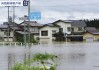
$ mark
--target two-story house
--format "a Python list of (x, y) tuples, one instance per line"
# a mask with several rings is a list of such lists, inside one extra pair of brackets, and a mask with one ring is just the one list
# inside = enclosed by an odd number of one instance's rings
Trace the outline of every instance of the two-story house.
[(86, 23), (82, 20), (69, 20), (72, 22), (71, 25), (71, 34), (67, 36), (67, 40), (70, 41), (83, 41), (83, 35), (85, 32)]
[[(25, 24), (26, 30), (28, 33), (28, 24), (29, 26), (30, 34), (32, 34), (33, 35), (35, 39), (39, 37), (39, 29), (42, 25), (38, 23), (35, 21), (28, 21), (30, 22), (26, 21), (22, 21), (24, 22), (20, 23), (20, 25), (23, 29)], [(24, 34), (24, 31), (17, 31), (21, 34)]]
[(58, 20), (56, 21), (55, 22), (43, 25), (40, 29), (40, 33), (39, 38), (40, 38), (40, 42), (47, 41), (45, 42), (50, 41), (51, 43), (51, 40), (52, 42), (55, 37), (53, 37), (53, 34), (59, 32), (60, 27), (63, 32), (65, 37), (66, 37), (67, 41), (81, 40), (83, 40), (83, 35), (82, 35), (85, 30), (86, 29), (84, 29), (86, 25), (84, 21), (80, 20)]
[(14, 41), (16, 41), (15, 33), (18, 31), (23, 31), (23, 28), (19, 26), (20, 25), (14, 22), (10, 22), (8, 25), (8, 22), (2, 22), (4, 23), (0, 25), (0, 41), (11, 41), (9, 42)]

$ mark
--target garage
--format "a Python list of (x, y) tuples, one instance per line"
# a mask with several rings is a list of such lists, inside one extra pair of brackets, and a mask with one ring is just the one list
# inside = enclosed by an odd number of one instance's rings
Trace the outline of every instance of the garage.
[(86, 37), (86, 42), (93, 42), (94, 40), (94, 38), (92, 37)]
[(66, 38), (68, 39), (66, 40), (75, 41), (83, 41), (83, 36), (71, 36)]

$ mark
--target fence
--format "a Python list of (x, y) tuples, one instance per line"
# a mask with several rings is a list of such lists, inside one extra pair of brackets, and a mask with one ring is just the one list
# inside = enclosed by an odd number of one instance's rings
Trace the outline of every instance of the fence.
[[(25, 44), (21, 42), (0, 42), (0, 46), (24, 46)], [(30, 46), (35, 45), (39, 43), (37, 43), (26, 43), (26, 45), (32, 45)]]

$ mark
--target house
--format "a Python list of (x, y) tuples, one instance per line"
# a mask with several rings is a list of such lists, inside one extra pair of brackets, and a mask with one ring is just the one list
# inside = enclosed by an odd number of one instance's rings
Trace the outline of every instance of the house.
[(58, 33), (60, 28), (63, 32), (65, 37), (66, 37), (67, 41), (72, 41), (78, 38), (79, 41), (79, 39), (83, 40), (83, 34), (85, 31), (86, 23), (84, 21), (80, 20), (58, 20), (56, 21), (55, 22), (43, 25), (40, 29), (40, 34), (39, 39), (40, 37), (40, 42), (42, 42), (47, 41), (45, 42), (49, 41), (48, 42), (50, 41), (51, 42), (56, 38), (52, 36), (54, 35), (53, 34), (57, 33), (57, 31)]
[(87, 42), (91, 41), (89, 42), (98, 41), (99, 41), (99, 31), (97, 31), (95, 27), (86, 27), (86, 29), (85, 27), (86, 31), (83, 35), (84, 42), (85, 41), (89, 41)]
[(59, 26), (52, 23), (48, 23), (50, 24), (46, 24), (41, 27), (40, 26), (39, 34), (40, 32), (39, 36), (40, 42), (44, 42), (43, 41), (47, 42), (51, 42), (54, 38), (53, 39), (53, 34), (59, 31)]
[(67, 36), (67, 41), (83, 41), (83, 35), (85, 32), (86, 23), (82, 20), (69, 20), (72, 22), (71, 25), (71, 34)]
[(1, 42), (6, 41), (13, 41), (13, 31), (9, 28), (8, 30), (8, 26), (3, 24), (1, 24), (0, 27), (0, 40)]
[[(30, 30), (30, 34), (32, 34), (36, 40), (39, 36), (39, 27), (43, 26), (35, 21), (22, 21), (24, 22), (20, 23), (20, 25), (23, 29), (25, 24), (27, 34), (28, 34), (28, 24), (30, 29), (29, 30)], [(24, 31), (17, 31), (18, 33), (23, 34), (24, 34)]]
[(13, 42), (11, 41), (16, 41), (16, 39), (15, 35), (16, 31), (23, 31), (23, 28), (19, 26), (20, 25), (14, 22), (10, 22), (8, 25), (8, 22), (2, 22), (4, 23), (0, 25), (0, 41), (8, 41)]

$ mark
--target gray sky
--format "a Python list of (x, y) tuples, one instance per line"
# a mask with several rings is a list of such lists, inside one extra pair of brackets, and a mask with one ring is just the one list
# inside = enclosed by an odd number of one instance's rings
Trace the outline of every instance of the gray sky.
[[(42, 19), (41, 20), (37, 20), (38, 22), (43, 23), (49, 23), (59, 19), (67, 20), (78, 19), (76, 20), (83, 19), (92, 19), (97, 18), (98, 20), (99, 16), (99, 0), (91, 0), (93, 1), (89, 0), (31, 0), (31, 12), (34, 11), (40, 11), (42, 16)], [(18, 23), (23, 21), (19, 20), (19, 17), (21, 17), (27, 14), (27, 7), (16, 7), (15, 14), (16, 14), (15, 17), (16, 15), (15, 21)], [(5, 7), (0, 7), (0, 12), (1, 10), (0, 15), (0, 21), (1, 23), (5, 21), (7, 21), (7, 8)], [(10, 13), (11, 15), (11, 12)]]

